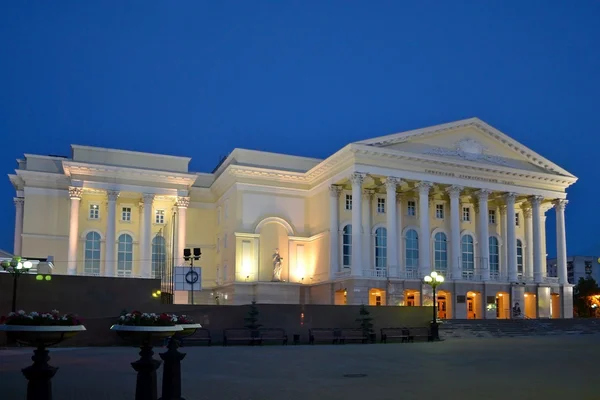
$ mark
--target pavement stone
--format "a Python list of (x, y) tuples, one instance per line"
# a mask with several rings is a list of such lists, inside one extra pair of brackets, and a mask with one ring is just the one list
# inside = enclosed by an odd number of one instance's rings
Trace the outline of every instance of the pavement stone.
[[(182, 364), (183, 396), (187, 400), (308, 400), (348, 400), (373, 398), (377, 400), (455, 398), (463, 400), (554, 399), (576, 398), (580, 400), (598, 400), (598, 391), (589, 374), (596, 369), (596, 361), (600, 356), (597, 335), (450, 339), (435, 343), (344, 345), (233, 347), (187, 347), (180, 350), (188, 354)], [(136, 347), (112, 347), (108, 348), (68, 348), (52, 349), (50, 364), (60, 368), (53, 382), (55, 400), (130, 400), (134, 398), (135, 374), (129, 363), (138, 358)], [(20, 372), (21, 367), (29, 366), (32, 348), (0, 350), (0, 384), (3, 400), (25, 399), (26, 381)], [(162, 352), (164, 348), (156, 348), (155, 353)], [(161, 368), (159, 372), (159, 392)], [(356, 377), (343, 377), (348, 374)]]

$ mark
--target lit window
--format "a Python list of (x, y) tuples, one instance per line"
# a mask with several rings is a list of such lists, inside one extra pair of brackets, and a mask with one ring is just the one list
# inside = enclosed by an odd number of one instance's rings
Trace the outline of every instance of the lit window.
[(155, 210), (155, 223), (158, 224), (164, 224), (165, 222), (165, 210)]
[(346, 194), (345, 197), (345, 209), (348, 210), (352, 210), (352, 195), (350, 194)]
[(444, 205), (442, 204), (436, 204), (436, 219), (444, 219)]
[(99, 205), (95, 204), (90, 204), (89, 209), (89, 219), (93, 219), (95, 220), (99, 219)]
[(122, 210), (122, 215), (121, 220), (124, 221), (131, 221), (131, 207), (123, 207)]
[(385, 198), (378, 198), (377, 201), (377, 211), (380, 215), (381, 214), (385, 213), (385, 207), (386, 203), (385, 202)]
[(416, 216), (416, 202), (411, 200), (407, 202), (407, 216), (411, 216), (412, 217)]
[(489, 210), (488, 213), (488, 223), (491, 224), (496, 224), (496, 211), (494, 210)]
[(462, 218), (463, 222), (470, 222), (471, 220), (470, 215), (471, 217), (470, 208), (468, 207), (463, 207), (462, 212)]

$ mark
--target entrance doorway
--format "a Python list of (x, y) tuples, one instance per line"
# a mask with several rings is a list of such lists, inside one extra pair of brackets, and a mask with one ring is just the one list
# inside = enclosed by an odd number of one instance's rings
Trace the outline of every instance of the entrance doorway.
[(439, 291), (436, 296), (437, 298), (437, 315), (439, 319), (447, 319), (451, 318), (450, 302), (451, 296), (450, 292), (443, 291)]
[(525, 318), (534, 319), (536, 318), (536, 295), (531, 293), (525, 293), (524, 296), (524, 301), (525, 305), (524, 308)]
[(372, 306), (385, 306), (386, 304), (386, 291), (381, 289), (375, 288), (373, 288), (369, 290), (369, 305)]
[(405, 305), (408, 306), (420, 306), (420, 292), (416, 290), (410, 290), (410, 289), (405, 291)]
[(467, 292), (466, 300), (467, 304), (467, 319), (475, 319), (482, 318), (479, 312), (480, 306), (480, 295), (478, 292), (474, 292), (470, 291), (471, 292)]
[(551, 296), (550, 310), (551, 318), (560, 318), (561, 316), (561, 312), (560, 295), (556, 293), (552, 293)]
[(505, 292), (498, 292), (496, 296), (496, 315), (497, 319), (510, 319), (510, 306), (509, 302), (510, 302), (509, 294)]
[(347, 291), (346, 289), (343, 289), (335, 291), (334, 298), (334, 305), (347, 305)]

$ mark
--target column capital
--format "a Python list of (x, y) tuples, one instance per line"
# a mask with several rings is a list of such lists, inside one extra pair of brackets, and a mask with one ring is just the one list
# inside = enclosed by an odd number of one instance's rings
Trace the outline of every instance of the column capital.
[(156, 195), (152, 194), (145, 193), (142, 195), (143, 203), (146, 204), (152, 204), (154, 200), (155, 196)]
[(363, 189), (363, 190), (362, 194), (365, 199), (370, 200), (372, 199), (375, 193), (375, 190), (373, 189)]
[(510, 192), (505, 194), (504, 194), (503, 198), (507, 204), (510, 203), (514, 203), (518, 194)]
[(498, 209), (501, 216), (502, 216), (506, 215), (507, 211), (507, 206), (505, 205), (501, 205), (497, 207), (499, 208)]
[(415, 186), (418, 188), (420, 196), (421, 195), (428, 195), (430, 191), (433, 186), (432, 182), (422, 181)]
[(393, 177), (386, 177), (384, 183), (388, 192), (393, 191), (395, 192), (397, 188), (402, 182), (399, 178)]
[(178, 208), (188, 208), (189, 206), (190, 201), (190, 197), (189, 197), (179, 196), (181, 197), (177, 197), (177, 199), (176, 204)]
[(486, 189), (481, 189), (476, 192), (475, 191), (475, 195), (479, 200), (480, 201), (488, 201), (489, 197), (489, 196), (492, 192), (490, 190)]
[(75, 200), (81, 200), (82, 195), (83, 191), (83, 188), (79, 187), (70, 186), (68, 190), (69, 190), (69, 195), (70, 199)]
[(532, 208), (527, 207), (522, 209), (523, 210), (523, 214), (526, 219), (528, 219), (532, 218), (533, 212)]
[(22, 208), (24, 204), (24, 198), (22, 197), (15, 197), (13, 200), (16, 207), (18, 208)]
[(533, 206), (539, 207), (541, 204), (544, 198), (541, 196), (530, 196), (528, 199), (529, 203)]
[(343, 190), (342, 186), (340, 185), (332, 184), (334, 185), (330, 185), (329, 188), (330, 194), (332, 197), (339, 198), (339, 197)]
[(111, 190), (107, 190), (107, 197), (109, 202), (115, 202), (118, 198), (120, 194), (120, 192), (119, 191)]
[(552, 203), (557, 210), (563, 210), (565, 209), (567, 204), (568, 204), (568, 200), (564, 199), (557, 199), (552, 202)]
[(366, 174), (364, 173), (359, 172), (355, 172), (351, 174), (350, 178), (349, 178), (353, 186), (358, 185), (362, 185), (366, 176)]
[(452, 186), (446, 188), (445, 191), (449, 194), (451, 198), (459, 198), (464, 188), (461, 186), (456, 185), (452, 185)]

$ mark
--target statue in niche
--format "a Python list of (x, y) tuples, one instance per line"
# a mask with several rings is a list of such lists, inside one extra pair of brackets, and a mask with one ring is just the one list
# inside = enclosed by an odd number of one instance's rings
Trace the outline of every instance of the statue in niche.
[(275, 282), (281, 282), (282, 260), (284, 259), (280, 256), (279, 251), (277, 247), (272, 257), (273, 263), (273, 276), (272, 281)]

